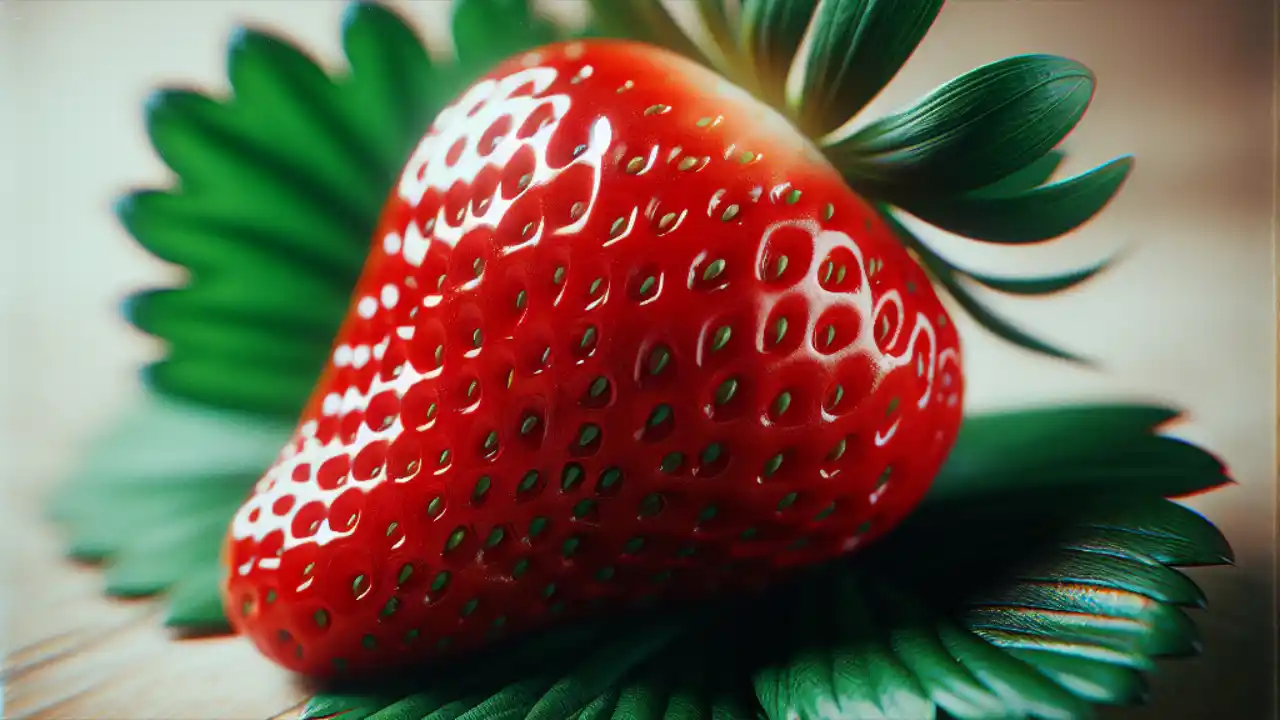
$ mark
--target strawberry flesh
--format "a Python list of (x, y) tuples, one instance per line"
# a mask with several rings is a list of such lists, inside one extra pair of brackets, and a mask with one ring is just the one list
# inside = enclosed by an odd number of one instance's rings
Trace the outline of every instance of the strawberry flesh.
[(962, 375), (957, 335), (924, 273), (867, 202), (854, 195), (810, 143), (778, 115), (709, 71), (660, 49), (613, 41), (554, 45), (511, 60), (480, 81), (435, 120), (390, 195), (334, 351), (293, 438), (235, 518), (226, 544), (226, 604), (231, 621), (277, 663), (306, 674), (361, 673), (480, 647), (500, 636), (546, 626), (558, 617), (654, 598), (700, 597), (724, 588), (755, 588), (792, 568), (838, 557), (893, 528), (921, 499), (955, 439), (961, 416)]

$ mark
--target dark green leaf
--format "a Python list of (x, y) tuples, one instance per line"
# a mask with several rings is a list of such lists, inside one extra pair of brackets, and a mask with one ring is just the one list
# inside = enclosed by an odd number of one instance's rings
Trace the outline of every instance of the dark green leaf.
[(738, 43), (742, 54), (751, 62), (756, 89), (764, 101), (779, 109), (785, 108), (785, 88), (788, 74), (800, 45), (818, 4), (818, 0), (744, 0), (741, 6)]
[(1016, 295), (1027, 296), (1048, 295), (1064, 291), (1084, 283), (1114, 264), (1114, 260), (1107, 260), (1086, 268), (1061, 274), (1037, 277), (1001, 277), (983, 274), (965, 270), (964, 275), (985, 286), (1000, 292)]
[(1033, 189), (1047, 182), (1058, 168), (1066, 155), (1060, 150), (1054, 150), (1028, 165), (989, 185), (970, 191), (971, 196), (1003, 196)]
[(875, 122), (827, 147), (828, 154), (853, 187), (870, 196), (901, 202), (905, 198), (941, 196), (988, 186), (1031, 164), (1053, 149), (1077, 124), (1091, 101), (1095, 78), (1086, 67), (1069, 59), (1044, 55), (1027, 55), (997, 61), (952, 80), (911, 108)]
[[(529, 0), (453, 0), (452, 25), (453, 38), (462, 73), (458, 79), (464, 84), (488, 71), (495, 64), (511, 56), (562, 39), (563, 33), (561, 29), (537, 13)], [(460, 91), (464, 88), (460, 86), (451, 90)]]
[(305, 399), (315, 384), (317, 372), (280, 373), (267, 367), (248, 365), (236, 358), (206, 353), (192, 352), (174, 347), (166, 359), (142, 368), (142, 379), (150, 387), (163, 394), (185, 398), (213, 407), (244, 411), (264, 417), (284, 419), (296, 415), (300, 398)]
[(594, 25), (607, 36), (627, 38), (663, 47), (704, 65), (711, 65), (710, 61), (688, 36), (661, 3), (650, 0), (588, 0), (592, 12)]
[(1078, 228), (1097, 215), (1114, 197), (1126, 180), (1133, 166), (1132, 157), (1122, 157), (1071, 178), (1014, 194), (972, 194), (932, 197), (905, 197), (900, 204), (904, 209), (935, 226), (956, 234), (983, 241), (1010, 244), (1029, 244), (1053, 239)]
[(799, 96), (788, 99), (793, 114), (808, 133), (816, 138), (839, 128), (860, 111), (888, 84), (915, 50), (931, 26), (943, 4), (943, 0), (917, 0), (913, 2), (890, 0), (828, 0), (820, 3), (812, 27), (812, 40), (805, 55), (798, 60), (803, 66), (803, 88)]
[(968, 287), (961, 282), (959, 272), (916, 237), (889, 213), (884, 213), (884, 217), (905, 245), (916, 253), (917, 257), (934, 278), (969, 316), (985, 329), (1005, 341), (1033, 352), (1082, 364), (1089, 364), (1089, 360), (1037, 338), (998, 315), (974, 296)]

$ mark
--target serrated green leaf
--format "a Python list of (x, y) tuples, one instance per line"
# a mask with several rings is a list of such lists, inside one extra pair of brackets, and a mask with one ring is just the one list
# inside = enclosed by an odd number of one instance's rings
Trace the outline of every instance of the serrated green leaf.
[(1031, 164), (1053, 149), (1077, 124), (1091, 101), (1094, 85), (1093, 73), (1075, 61), (1048, 55), (1025, 55), (997, 61), (954, 79), (907, 110), (881, 119), (828, 146), (827, 154), (854, 188), (872, 197), (901, 201), (905, 197), (933, 197), (971, 190), (992, 184)]
[[(560, 28), (536, 12), (530, 0), (453, 0), (452, 17), (452, 34), (462, 73), (458, 79), (465, 85), (497, 63), (513, 55), (562, 39), (564, 34)], [(453, 90), (462, 90), (461, 85)]]
[(650, 0), (588, 0), (592, 15), (592, 22), (605, 36), (627, 38), (660, 46), (684, 56), (698, 63), (709, 66), (711, 62), (701, 50), (688, 36), (661, 3)]
[(902, 208), (931, 224), (952, 233), (983, 241), (1007, 244), (1027, 244), (1041, 242), (1061, 236), (1083, 225), (1098, 214), (1114, 197), (1124, 183), (1133, 167), (1133, 158), (1123, 156), (1079, 175), (1051, 184), (1012, 194), (967, 194), (938, 197), (903, 197), (899, 203)]
[(148, 395), (141, 405), (87, 447), (74, 474), (51, 497), (51, 514), (67, 535), (67, 554), (88, 561), (109, 561), (106, 576), (108, 594), (133, 597), (156, 594), (176, 587), (167, 622), (173, 627), (212, 630), (224, 628), (217, 587), (218, 555), (227, 524), (236, 509), (287, 438), (290, 427)]
[(943, 0), (918, 0), (914, 2), (897, 2), (893, 0), (827, 0), (819, 4), (812, 26), (812, 39), (805, 54), (797, 60), (803, 67), (802, 92), (788, 99), (788, 106), (803, 128), (816, 138), (839, 128), (860, 111), (891, 81), (925, 36), (943, 5)]
[(744, 0), (741, 5), (737, 45), (741, 56), (749, 59), (754, 80), (753, 86), (764, 101), (776, 108), (786, 108), (785, 90), (788, 75), (802, 40), (818, 5), (818, 0)]

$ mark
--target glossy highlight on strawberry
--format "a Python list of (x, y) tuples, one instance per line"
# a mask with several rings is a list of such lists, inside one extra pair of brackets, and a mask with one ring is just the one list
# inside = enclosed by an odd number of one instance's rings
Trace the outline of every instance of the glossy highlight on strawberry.
[(841, 556), (889, 531), (920, 501), (954, 441), (961, 419), (963, 377), (957, 335), (927, 276), (878, 215), (785, 119), (708, 70), (660, 49), (617, 40), (552, 45), (501, 64), (437, 117), (392, 190), (333, 353), (292, 439), (234, 519), (227, 542), (225, 599), (231, 621), (274, 661), (305, 674), (360, 673), (480, 647), (503, 635), (544, 627), (564, 616), (656, 598), (696, 597), (769, 583), (789, 569)]

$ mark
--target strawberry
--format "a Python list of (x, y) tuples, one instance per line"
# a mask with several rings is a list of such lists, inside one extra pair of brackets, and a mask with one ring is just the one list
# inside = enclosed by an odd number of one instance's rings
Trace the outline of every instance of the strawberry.
[(665, 50), (619, 40), (552, 45), (501, 64), (440, 114), (409, 160), (387, 203), (332, 357), (290, 442), (235, 517), (227, 541), (225, 599), (233, 624), (277, 663), (307, 674), (357, 673), (478, 648), (499, 636), (544, 627), (558, 618), (647, 599), (697, 598), (722, 589), (752, 589), (802, 566), (838, 557), (889, 531), (919, 502), (951, 447), (961, 421), (962, 374), (957, 335), (927, 276), (878, 214), (786, 119), (710, 71)]

